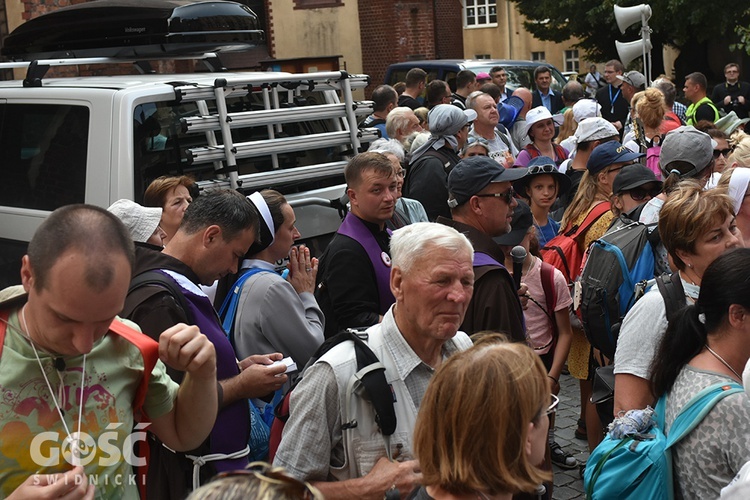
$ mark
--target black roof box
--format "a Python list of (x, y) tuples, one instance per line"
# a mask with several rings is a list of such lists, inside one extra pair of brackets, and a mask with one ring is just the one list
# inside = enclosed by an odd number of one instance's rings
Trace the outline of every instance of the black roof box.
[(239, 3), (224, 1), (152, 0), (97, 0), (60, 9), (33, 19), (21, 25), (5, 38), (0, 54), (15, 60), (51, 59), (70, 57), (96, 57), (141, 58), (187, 55), (211, 52), (244, 50), (265, 40), (264, 33), (260, 28), (257, 16), (246, 6)]

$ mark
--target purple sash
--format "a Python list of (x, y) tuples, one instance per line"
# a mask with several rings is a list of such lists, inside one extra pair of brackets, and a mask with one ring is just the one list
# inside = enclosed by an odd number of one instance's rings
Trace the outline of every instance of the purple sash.
[[(196, 294), (177, 281), (178, 285), (186, 298), (195, 324), (200, 330), (212, 343), (216, 349), (217, 380), (221, 380), (235, 376), (239, 374), (235, 352), (221, 326), (219, 319), (211, 302), (206, 296)], [(250, 418), (248, 405), (246, 399), (241, 399), (220, 409), (210, 436), (210, 453), (230, 454), (239, 451), (247, 444), (250, 433)], [(248, 464), (248, 457), (243, 457), (236, 459), (213, 461), (209, 463), (216, 468), (217, 472), (242, 469)], [(168, 273), (161, 271), (168, 277), (174, 280)]]
[(502, 268), (506, 267), (500, 263), (489, 255), (485, 253), (474, 251), (473, 267), (477, 267), (481, 266), (492, 265), (498, 266)]
[[(351, 238), (360, 244), (367, 254), (374, 269), (379, 296), (380, 314), (384, 315), (395, 301), (395, 298), (392, 293), (390, 287), (390, 259), (388, 256), (388, 266), (384, 261), (383, 256), (384, 252), (381, 249), (373, 234), (361, 220), (350, 212), (347, 214), (337, 233), (347, 236)], [(392, 233), (388, 228), (386, 230), (390, 236)]]

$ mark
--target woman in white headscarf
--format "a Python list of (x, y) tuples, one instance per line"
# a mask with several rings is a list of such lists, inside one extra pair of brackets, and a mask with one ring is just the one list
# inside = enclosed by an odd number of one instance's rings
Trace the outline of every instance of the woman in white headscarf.
[(727, 193), (732, 200), (736, 224), (742, 235), (745, 241), (750, 241), (750, 190), (748, 189), (750, 185), (750, 168), (738, 167), (725, 170), (721, 176), (718, 183), (718, 188), (727, 188)]

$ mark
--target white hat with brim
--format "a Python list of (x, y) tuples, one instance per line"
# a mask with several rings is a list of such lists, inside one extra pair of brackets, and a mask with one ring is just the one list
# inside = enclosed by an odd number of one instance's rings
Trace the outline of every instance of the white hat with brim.
[(533, 108), (527, 112), (524, 125), (524, 131), (523, 136), (527, 136), (532, 126), (536, 123), (547, 119), (551, 119), (558, 125), (562, 124), (564, 118), (562, 114), (558, 114), (552, 115), (550, 111), (544, 106), (538, 106), (540, 107)]
[(157, 229), (162, 215), (162, 209), (158, 207), (144, 207), (130, 200), (125, 199), (121, 199), (112, 204), (107, 210), (119, 218), (131, 234), (133, 241), (138, 242), (145, 243)]
[(733, 110), (730, 113), (716, 121), (714, 125), (728, 135), (732, 135), (740, 125), (744, 125), (750, 121), (750, 118), (740, 119)]

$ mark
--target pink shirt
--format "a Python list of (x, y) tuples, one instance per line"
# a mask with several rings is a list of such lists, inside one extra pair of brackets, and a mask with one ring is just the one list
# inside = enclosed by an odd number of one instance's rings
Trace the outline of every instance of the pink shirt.
[[(534, 301), (529, 301), (528, 308), (524, 311), (527, 331), (532, 347), (540, 347), (549, 344), (552, 338), (553, 331), (551, 322), (543, 310)], [(535, 258), (534, 263), (529, 271), (521, 279), (527, 285), (529, 295), (544, 308), (546, 308), (546, 300), (541, 281), (541, 259)], [(554, 273), (554, 282), (557, 299), (555, 306), (555, 311), (564, 310), (572, 304), (572, 299), (565, 279), (560, 271), (555, 268)], [(545, 354), (550, 350), (548, 345), (545, 349), (535, 350), (538, 355)]]

